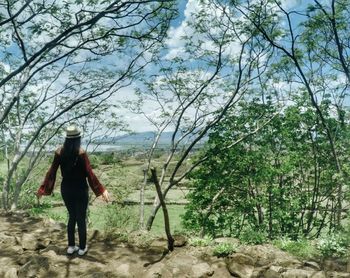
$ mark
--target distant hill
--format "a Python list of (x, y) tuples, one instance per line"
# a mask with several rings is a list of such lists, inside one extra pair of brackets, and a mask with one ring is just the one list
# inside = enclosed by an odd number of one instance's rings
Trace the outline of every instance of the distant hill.
[[(106, 138), (102, 140), (98, 141), (98, 143), (108, 144), (127, 145), (147, 145), (147, 146), (152, 144), (154, 139), (157, 133), (150, 131), (146, 132), (141, 132), (137, 133), (129, 134), (113, 137)], [(163, 132), (161, 136), (159, 141), (159, 145), (168, 145), (171, 143), (171, 139), (173, 135), (173, 132)], [(179, 139), (180, 135), (176, 135), (176, 139)], [(200, 141), (203, 142), (207, 139), (206, 138), (202, 140)]]

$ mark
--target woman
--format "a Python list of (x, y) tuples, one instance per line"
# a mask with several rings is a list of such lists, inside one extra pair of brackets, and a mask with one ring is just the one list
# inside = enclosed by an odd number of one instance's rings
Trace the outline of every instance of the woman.
[[(63, 147), (56, 150), (53, 162), (46, 176), (44, 181), (38, 190), (37, 195), (39, 199), (44, 195), (50, 195), (53, 191), (58, 167), (60, 166), (62, 178), (61, 188), (61, 192), (64, 202), (69, 214), (68, 227), (67, 225), (68, 245), (67, 254), (72, 254), (78, 250), (78, 255), (83, 255), (87, 252), (86, 237), (86, 214), (88, 203), (88, 183), (96, 196), (102, 196), (103, 200), (109, 202), (109, 196), (107, 191), (101, 184), (93, 172), (86, 152), (80, 147), (81, 143), (81, 137), (80, 132), (76, 126), (73, 125), (66, 128), (66, 138)], [(79, 243), (79, 247), (75, 245), (75, 229), (76, 223), (78, 227)]]

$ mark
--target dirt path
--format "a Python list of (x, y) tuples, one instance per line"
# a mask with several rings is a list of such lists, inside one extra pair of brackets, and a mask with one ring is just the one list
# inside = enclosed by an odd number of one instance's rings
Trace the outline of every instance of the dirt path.
[(66, 230), (65, 225), (46, 219), (38, 219), (30, 217), (25, 213), (7, 213), (0, 210), (0, 277), (8, 278), (27, 277), (104, 277), (143, 277), (147, 278), (174, 277), (182, 278), (189, 277), (207, 277), (222, 278), (227, 277), (260, 278), (324, 278), (333, 277), (350, 278), (350, 273), (346, 272), (346, 265), (331, 261), (326, 266), (314, 261), (301, 261), (281, 251), (270, 245), (242, 246), (236, 253), (225, 259), (212, 256), (212, 252), (205, 248), (196, 248), (188, 246), (178, 247), (173, 252), (163, 256), (166, 245), (166, 241), (159, 239), (146, 248), (139, 248), (121, 242), (107, 241), (96, 231), (89, 233), (88, 239), (89, 251), (85, 256), (81, 257), (74, 255), (66, 256)]
[[(116, 242), (108, 242), (104, 240), (95, 232), (89, 233), (88, 240), (89, 251), (86, 255), (81, 257), (77, 255), (66, 256), (66, 236), (65, 225), (48, 220), (31, 218), (25, 213), (10, 213), (0, 212), (0, 277), (109, 277), (202, 277), (214, 274), (207, 262), (198, 258), (200, 254), (185, 248), (177, 248), (172, 254), (165, 257), (162, 261), (158, 262), (161, 258), (166, 245), (166, 241), (160, 241), (149, 248), (143, 249)], [(222, 269), (211, 277), (230, 277), (229, 273), (222, 264)], [(202, 264), (202, 269), (196, 268), (192, 271), (193, 266)], [(169, 264), (169, 271), (164, 265)]]

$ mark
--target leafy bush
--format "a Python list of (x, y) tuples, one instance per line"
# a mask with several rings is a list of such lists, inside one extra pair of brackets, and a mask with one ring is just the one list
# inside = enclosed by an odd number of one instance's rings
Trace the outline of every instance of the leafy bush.
[(225, 257), (235, 252), (236, 252), (238, 246), (234, 244), (230, 243), (221, 243), (217, 245), (216, 245), (213, 250), (213, 255), (217, 256), (218, 257)]
[(213, 238), (209, 236), (204, 236), (203, 238), (199, 237), (193, 237), (189, 239), (189, 244), (193, 246), (199, 247), (203, 247), (212, 245), (213, 241)]
[[(313, 236), (314, 232), (335, 228), (324, 224), (330, 222), (328, 218), (332, 218), (337, 211), (333, 210), (323, 221), (321, 215), (317, 213), (305, 212), (305, 207), (313, 207), (320, 211), (327, 210), (328, 198), (332, 197), (325, 193), (333, 190), (338, 183), (333, 180), (337, 176), (333, 160), (326, 158), (331, 151), (324, 135), (310, 140), (310, 130), (317, 129), (318, 134), (323, 134), (324, 127), (314, 121), (315, 115), (311, 109), (305, 109), (305, 96), (295, 97), (295, 105), (288, 106), (283, 113), (277, 112), (276, 108), (269, 100), (265, 103), (242, 101), (236, 105), (240, 108), (238, 113), (229, 111), (222, 120), (209, 134), (209, 138), (204, 147), (194, 161), (205, 160), (189, 175), (190, 193), (186, 196), (189, 202), (186, 206), (186, 212), (183, 217), (185, 228), (196, 232), (201, 231), (214, 237), (223, 236), (239, 237), (246, 243), (264, 243), (267, 238), (274, 239), (284, 235), (291, 237), (300, 234)], [(268, 123), (265, 127), (239, 144), (234, 144), (259, 125), (259, 121)], [(314, 184), (313, 173), (316, 165), (322, 175), (318, 184)], [(346, 144), (347, 138), (344, 131), (344, 136), (339, 138), (339, 144)], [(337, 123), (332, 122), (335, 129)], [(316, 202), (321, 198), (324, 202)], [(316, 155), (318, 159), (313, 159)], [(349, 183), (344, 180), (344, 184)]]
[(18, 203), (18, 207), (22, 209), (29, 209), (35, 207), (35, 206), (38, 207), (38, 203), (36, 195), (36, 191), (37, 191), (39, 186), (38, 183), (37, 183), (30, 181), (23, 184), (21, 192), (19, 196)]
[(52, 204), (47, 202), (43, 202), (43, 203), (34, 205), (30, 208), (29, 213), (34, 216), (37, 216), (44, 213), (46, 210), (52, 208)]
[(327, 235), (320, 238), (317, 243), (317, 248), (323, 257), (342, 257), (346, 255), (347, 253), (347, 249), (349, 246), (349, 244), (345, 238), (340, 234), (330, 234), (332, 235)]
[(117, 204), (107, 205), (106, 211), (104, 215), (105, 219), (105, 225), (104, 229), (107, 237), (113, 237), (114, 234), (117, 237), (118, 234), (123, 234), (127, 233), (136, 228), (137, 224), (135, 220), (137, 218), (135, 214), (128, 207)]
[(120, 158), (117, 157), (114, 152), (105, 152), (107, 153), (102, 153), (99, 155), (100, 161), (102, 165), (109, 165), (119, 163), (121, 162)]
[(261, 244), (267, 242), (267, 235), (265, 231), (254, 230), (248, 229), (250, 230), (245, 230), (240, 234), (239, 238), (241, 242), (248, 244)]

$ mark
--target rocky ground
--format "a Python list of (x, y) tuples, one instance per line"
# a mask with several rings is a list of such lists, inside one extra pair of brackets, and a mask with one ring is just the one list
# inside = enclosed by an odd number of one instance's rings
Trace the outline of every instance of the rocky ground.
[(32, 218), (25, 213), (12, 213), (0, 212), (0, 277), (10, 278), (21, 277), (143, 277), (147, 278), (166, 277), (215, 277), (219, 278), (228, 277), (237, 277), (246, 278), (255, 277), (278, 278), (307, 278), (350, 277), (345, 261), (327, 260), (322, 262), (310, 261), (301, 261), (281, 251), (270, 245), (241, 246), (236, 253), (227, 258), (217, 258), (206, 248), (197, 248), (186, 246), (184, 238), (177, 238), (177, 246), (173, 252), (163, 255), (166, 245), (166, 241), (161, 239), (156, 240), (146, 248), (141, 248), (117, 241), (106, 241), (98, 231), (89, 232), (89, 251), (84, 257), (66, 256), (66, 238), (65, 225), (49, 220)]

